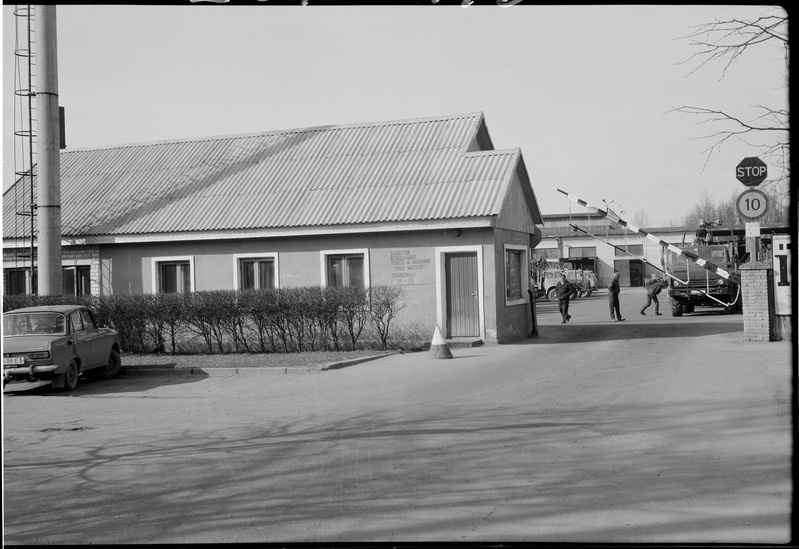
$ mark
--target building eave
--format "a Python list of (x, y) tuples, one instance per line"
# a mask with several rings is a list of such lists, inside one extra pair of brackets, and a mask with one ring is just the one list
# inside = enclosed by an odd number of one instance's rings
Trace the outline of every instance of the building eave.
[[(478, 228), (494, 228), (497, 224), (496, 215), (472, 218), (460, 218), (426, 221), (395, 223), (379, 223), (337, 226), (307, 227), (267, 229), (181, 232), (115, 235), (98, 235), (62, 237), (62, 246), (73, 246), (170, 242), (279, 238), (291, 238), (340, 235), (347, 234), (354, 235), (365, 234)], [(3, 244), (5, 248), (17, 248), (30, 247), (30, 239), (4, 239)]]

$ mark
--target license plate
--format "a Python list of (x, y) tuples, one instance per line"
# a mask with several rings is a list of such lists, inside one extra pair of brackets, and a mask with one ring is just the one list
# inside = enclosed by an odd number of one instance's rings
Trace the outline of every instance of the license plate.
[(7, 358), (3, 358), (3, 365), (21, 365), (25, 363), (25, 361), (24, 357), (9, 357)]

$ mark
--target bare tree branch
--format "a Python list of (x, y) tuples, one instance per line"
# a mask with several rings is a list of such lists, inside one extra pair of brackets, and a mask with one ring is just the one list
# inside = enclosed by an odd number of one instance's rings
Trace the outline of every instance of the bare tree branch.
[[(725, 144), (732, 140), (738, 140), (760, 151), (761, 156), (780, 168), (779, 173), (767, 182), (775, 197), (787, 208), (787, 192), (780, 189), (789, 187), (790, 169), (789, 113), (787, 109), (776, 109), (761, 105), (754, 106), (758, 114), (752, 118), (746, 119), (716, 108), (683, 105), (670, 110), (699, 117), (699, 124), (715, 127), (709, 134), (699, 138), (712, 140), (711, 145), (701, 153), (705, 156), (704, 171), (713, 155), (718, 153)], [(696, 51), (682, 63), (696, 62), (697, 66), (689, 72), (688, 77), (711, 63), (720, 63), (722, 67), (722, 79), (736, 61), (750, 49), (772, 44), (781, 48), (785, 67), (784, 79), (787, 86), (789, 67), (789, 50), (788, 17), (781, 8), (775, 8), (752, 20), (733, 19), (721, 20), (696, 26), (684, 37)]]
[(689, 76), (713, 61), (722, 63), (722, 78), (733, 63), (751, 47), (767, 43), (778, 42), (782, 47), (787, 66), (789, 51), (789, 42), (787, 22), (787, 17), (783, 15), (764, 15), (752, 21), (733, 19), (704, 24), (693, 27), (693, 31), (683, 38), (688, 39), (693, 47), (698, 50), (682, 63), (693, 61), (698, 61), (698, 65), (689, 72)]
[[(766, 157), (777, 157), (776, 164), (788, 168), (789, 140), (788, 113), (784, 110), (773, 110), (763, 106), (756, 106), (762, 113), (751, 121), (747, 121), (723, 111), (715, 109), (687, 105), (671, 110), (683, 113), (701, 117), (699, 124), (710, 124), (720, 128), (698, 139), (714, 139), (713, 144), (702, 152), (705, 157), (704, 169), (714, 154), (719, 152), (723, 145), (731, 139), (738, 139), (750, 146), (761, 150), (761, 154)], [(765, 133), (771, 134), (774, 132), (782, 132), (783, 136), (774, 144), (757, 143), (753, 140)], [(731, 126), (728, 130), (726, 126)]]

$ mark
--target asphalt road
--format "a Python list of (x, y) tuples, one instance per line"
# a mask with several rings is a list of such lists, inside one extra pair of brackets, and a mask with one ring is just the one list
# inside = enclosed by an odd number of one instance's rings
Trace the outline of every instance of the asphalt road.
[(742, 316), (705, 311), (679, 318), (638, 315), (644, 290), (625, 290), (621, 306), (627, 322), (609, 323), (604, 294), (572, 302), (572, 322), (562, 326), (554, 303), (538, 302), (539, 336), (518, 344), (452, 349), (453, 359), (431, 359), (427, 353), (396, 355), (338, 370), (286, 374), (278, 370), (223, 377), (124, 376), (114, 380), (82, 383), (74, 394), (55, 393), (40, 385), (8, 386), (4, 392), (4, 544), (45, 544), (297, 542), (577, 542), (786, 543), (791, 539), (792, 461), (792, 350), (789, 342), (743, 343)]

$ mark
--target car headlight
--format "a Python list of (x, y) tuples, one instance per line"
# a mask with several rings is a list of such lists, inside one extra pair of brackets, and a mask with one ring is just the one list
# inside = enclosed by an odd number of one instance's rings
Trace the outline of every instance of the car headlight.
[(717, 278), (717, 284), (719, 285), (723, 285), (725, 282), (723, 278), (719, 278), (718, 280)]
[(32, 352), (28, 353), (29, 358), (33, 360), (45, 359), (49, 359), (50, 357), (50, 352), (48, 351), (35, 351), (37, 352)]

